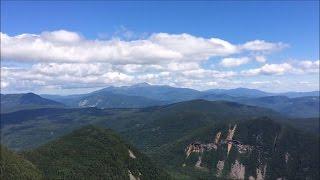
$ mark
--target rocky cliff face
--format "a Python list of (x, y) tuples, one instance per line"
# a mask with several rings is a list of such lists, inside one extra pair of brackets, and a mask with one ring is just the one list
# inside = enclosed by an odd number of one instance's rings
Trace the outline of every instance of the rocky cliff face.
[(192, 142), (185, 147), (185, 159), (183, 163), (183, 167), (192, 166), (196, 169), (208, 172), (218, 178), (229, 179), (248, 179), (252, 180), (300, 178), (301, 179), (316, 179), (317, 174), (311, 175), (311, 171), (315, 170), (312, 163), (306, 161), (307, 157), (302, 157), (297, 149), (302, 148), (297, 141), (301, 141), (304, 137), (292, 131), (272, 122), (250, 122), (239, 124), (230, 124), (226, 127), (214, 130), (209, 141), (201, 142), (200, 140)]
[[(206, 144), (199, 142), (194, 142), (188, 145), (185, 150), (186, 154), (186, 158), (187, 160), (192, 153), (197, 154), (198, 158), (198, 160), (195, 165), (196, 168), (205, 168), (201, 166), (202, 161), (202, 157), (205, 152), (215, 152), (220, 148), (225, 148), (226, 146), (226, 152), (225, 152), (228, 158), (230, 152), (232, 148), (236, 148), (236, 151), (241, 154), (250, 153), (254, 148), (253, 146), (241, 143), (240, 141), (233, 139), (235, 133), (236, 131), (237, 125), (236, 123), (233, 127), (229, 128), (227, 132), (228, 132), (225, 139), (220, 138), (222, 134), (222, 132), (220, 131), (216, 133), (215, 137), (213, 142), (210, 142)], [(236, 159), (232, 165), (228, 176), (231, 179), (244, 179), (245, 177), (245, 166)], [(221, 177), (224, 169), (225, 160), (219, 160), (216, 164), (216, 170), (215, 174), (217, 177)], [(257, 169), (257, 175), (254, 175), (258, 178), (262, 177), (260, 169)]]

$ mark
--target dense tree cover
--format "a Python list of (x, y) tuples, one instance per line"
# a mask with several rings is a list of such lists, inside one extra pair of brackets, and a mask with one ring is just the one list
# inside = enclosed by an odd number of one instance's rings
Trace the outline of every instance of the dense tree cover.
[(89, 124), (93, 124), (101, 121), (117, 119), (119, 117), (124, 116), (132, 110), (119, 110), (102, 110), (94, 108), (74, 109), (54, 109), (51, 108), (47, 109), (40, 109), (26, 110), (5, 114), (1, 114), (1, 120), (2, 142), (4, 144), (9, 148), (17, 151), (22, 150), (31, 149), (55, 139), (61, 136), (69, 133), (76, 129)]
[(69, 133), (76, 129), (89, 124), (95, 124), (113, 129), (129, 137), (138, 148), (147, 143), (152, 136), (158, 137), (154, 144), (157, 145), (161, 138), (164, 143), (180, 137), (189, 131), (193, 131), (197, 127), (213, 122), (223, 120), (229, 120), (244, 119), (254, 117), (265, 116), (276, 117), (278, 114), (268, 109), (261, 108), (234, 103), (221, 101), (213, 102), (202, 100), (195, 100), (193, 101), (183, 102), (165, 106), (153, 107), (142, 109), (99, 109), (95, 108), (73, 109), (41, 109), (27, 110), (6, 114), (1, 114), (1, 122), (3, 135), (2, 142), (11, 149), (18, 150), (31, 149)]
[(281, 117), (279, 114), (267, 109), (244, 105), (231, 102), (219, 101), (212, 102), (203, 100), (192, 100), (194, 101), (182, 102), (162, 107), (155, 111), (148, 113), (153, 118), (149, 118), (148, 123), (141, 124), (137, 127), (129, 130), (123, 133), (131, 142), (139, 148), (147, 151), (150, 149), (158, 147), (164, 144), (172, 142), (180, 138), (193, 132), (199, 128), (221, 121), (227, 122), (228, 121), (244, 120), (249, 118), (266, 116), (275, 117)]
[(0, 179), (5, 180), (35, 180), (42, 179), (42, 174), (39, 169), (38, 169), (30, 162), (24, 159), (24, 158), (2, 146), (1, 147), (1, 154), (0, 159), (1, 157), (0, 164), (0, 171), (1, 177)]
[[(37, 165), (47, 179), (120, 179), (118, 180), (129, 179), (129, 170), (134, 177), (142, 179), (170, 179), (168, 174), (155, 166), (148, 158), (139, 152), (130, 145), (121, 140), (115, 133), (110, 130), (102, 129), (92, 126), (87, 126), (62, 137), (57, 140), (44, 145), (34, 150), (25, 152), (23, 154), (25, 158)], [(132, 152), (133, 156), (130, 157), (129, 150)]]
[(297, 128), (306, 132), (311, 132), (309, 133), (318, 134), (319, 136), (320, 131), (320, 127), (319, 125), (320, 121), (320, 117), (317, 117), (313, 118), (298, 118), (290, 119), (286, 122), (289, 124)]
[[(258, 166), (257, 159), (268, 164), (267, 169), (269, 179), (275, 179), (279, 177), (285, 177), (291, 179), (306, 177), (313, 179), (318, 178), (319, 174), (314, 170), (319, 168), (318, 155), (318, 135), (317, 118), (307, 119), (287, 119), (271, 110), (257, 107), (222, 101), (213, 102), (202, 100), (195, 100), (163, 106), (135, 109), (99, 109), (95, 108), (73, 109), (49, 109), (27, 110), (1, 115), (2, 135), (2, 142), (17, 150), (34, 148), (65, 135), (64, 137), (34, 150), (23, 153), (29, 159), (52, 176), (59, 176), (72, 177), (83, 172), (89, 175), (96, 168), (99, 172), (108, 174), (114, 178), (129, 178), (128, 168), (134, 176), (142, 178), (144, 174), (157, 174), (158, 168), (145, 168), (145, 162), (151, 162), (146, 156), (141, 155), (130, 145), (126, 144), (105, 148), (100, 149), (97, 145), (108, 144), (114, 142), (123, 142), (109, 130), (95, 130), (91, 133), (86, 133), (83, 129), (75, 132), (70, 135), (66, 135), (72, 131), (88, 124), (93, 124), (103, 127), (108, 127), (115, 130), (140, 150), (148, 155), (154, 164), (165, 168), (174, 177), (178, 179), (211, 179), (215, 178), (217, 160), (225, 160), (225, 167), (222, 173), (224, 178), (228, 177), (232, 165), (236, 159), (242, 164), (246, 166), (246, 179), (250, 175), (254, 175)], [(192, 154), (186, 160), (185, 149), (188, 144), (197, 141), (205, 143), (212, 142), (217, 132), (222, 131), (222, 137), (225, 140), (229, 125), (238, 124), (234, 138), (246, 144), (261, 148), (253, 150), (251, 154), (239, 154), (234, 147), (226, 158), (226, 146), (221, 146), (215, 151), (209, 151), (202, 154), (201, 169), (195, 168), (195, 164), (198, 160), (198, 154)], [(121, 158), (117, 161), (118, 157), (128, 157), (128, 148), (139, 158)], [(291, 155), (289, 163), (283, 163), (287, 152)], [(290, 124), (306, 131), (300, 131), (289, 126)], [(92, 160), (90, 152), (94, 152), (98, 154)], [(275, 149), (273, 143), (276, 136), (278, 142)], [(265, 116), (269, 117), (275, 121), (260, 118)], [(106, 161), (100, 158), (105, 155)], [(61, 169), (53, 169), (56, 167), (64, 167)], [(109, 137), (104, 139), (101, 134)], [(118, 153), (104, 153), (109, 151)], [(308, 131), (316, 134), (306, 133)], [(112, 162), (111, 165), (105, 162)], [(81, 171), (77, 172), (78, 167)]]
[[(266, 179), (275, 179), (280, 177), (288, 179), (307, 179), (305, 178), (315, 179), (319, 179), (319, 138), (315, 135), (303, 132), (289, 126), (277, 123), (267, 118), (257, 119), (239, 122), (234, 122), (230, 123), (220, 122), (213, 125), (201, 128), (173, 142), (163, 145), (159, 148), (154, 149), (148, 153), (153, 159), (167, 168), (171, 172), (175, 172), (179, 178), (179, 174), (187, 175), (191, 178), (209, 179), (216, 178), (217, 166), (217, 161), (224, 161), (224, 168), (222, 172), (224, 179), (229, 176), (232, 164), (237, 160), (245, 166), (245, 176), (246, 180), (250, 176), (256, 177), (256, 169), (266, 165)], [(237, 128), (234, 135), (234, 139), (239, 141), (244, 144), (249, 145), (254, 148), (251, 152), (242, 154), (237, 151), (234, 145), (228, 156), (226, 145), (218, 146), (217, 150), (206, 151), (203, 153), (192, 153), (190, 157), (186, 158), (185, 148), (192, 142), (200, 142), (206, 144), (214, 141), (214, 138), (217, 132), (222, 132), (221, 138), (226, 139), (227, 131), (233, 124), (237, 124)], [(195, 165), (200, 154), (202, 157), (201, 169), (196, 168)], [(288, 161), (286, 162), (285, 157), (288, 152)]]

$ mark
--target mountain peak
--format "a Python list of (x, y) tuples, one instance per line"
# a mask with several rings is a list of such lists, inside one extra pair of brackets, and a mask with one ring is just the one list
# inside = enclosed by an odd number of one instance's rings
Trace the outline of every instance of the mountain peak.
[(143, 83), (139, 83), (132, 85), (135, 87), (143, 87), (150, 86), (152, 85), (146, 82), (141, 82)]
[(34, 93), (30, 92), (26, 93), (21, 95), (24, 97), (37, 97), (42, 98), (40, 96)]

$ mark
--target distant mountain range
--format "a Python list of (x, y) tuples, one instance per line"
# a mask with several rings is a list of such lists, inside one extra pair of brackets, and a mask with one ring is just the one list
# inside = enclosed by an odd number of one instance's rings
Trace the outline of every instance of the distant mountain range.
[(146, 83), (142, 83), (131, 86), (109, 87), (100, 90), (85, 94), (69, 95), (65, 96), (55, 95), (42, 95), (41, 96), (32, 93), (20, 94), (1, 94), (1, 112), (4, 113), (11, 112), (19, 110), (40, 108), (57, 107), (81, 108), (86, 107), (109, 108), (141, 108), (153, 106), (159, 106), (179, 102), (198, 99), (201, 99), (213, 101), (221, 100), (235, 102), (243, 104), (269, 108), (288, 116), (295, 118), (306, 118), (319, 117), (319, 91), (307, 92), (270, 93), (254, 89), (241, 88), (225, 90), (226, 89), (214, 89), (205, 91), (201, 91), (185, 88), (177, 88), (169, 86), (155, 85), (151, 85)]
[(148, 97), (138, 96), (120, 94), (116, 94), (112, 92), (95, 92), (86, 95), (75, 98), (70, 98), (66, 100), (62, 101), (62, 102), (71, 107), (88, 107), (109, 108), (139, 108), (158, 105), (165, 104), (165, 102), (160, 101), (147, 98)]
[(50, 107), (53, 108), (64, 107), (65, 105), (61, 103), (57, 102), (53, 100), (47, 99), (33, 93), (27, 93), (23, 94), (1, 94), (1, 113), (4, 113), (16, 111), (26, 109), (48, 108)]
[(262, 107), (269, 108), (282, 113), (288, 116), (293, 117), (319, 117), (319, 106), (320, 102), (319, 100), (319, 96), (309, 96), (303, 97), (289, 98), (285, 96), (269, 96), (265, 97), (262, 97), (253, 99), (249, 99), (237, 101), (237, 102), (249, 105), (257, 106)]
[(62, 96), (54, 95), (41, 95), (42, 97), (62, 102), (66, 101), (64, 100), (76, 99), (80, 100), (82, 98), (93, 95), (103, 95), (114, 94), (130, 96), (143, 97), (157, 101), (170, 103), (184, 101), (201, 98), (210, 95), (225, 95), (233, 97), (254, 98), (269, 96), (286, 96), (290, 98), (302, 97), (309, 96), (320, 96), (320, 91), (304, 92), (298, 92), (276, 93), (271, 93), (258, 90), (254, 89), (243, 88), (229, 89), (214, 89), (210, 90), (202, 91), (186, 88), (179, 88), (163, 85), (151, 85), (147, 83), (141, 83), (130, 86), (126, 86), (116, 87), (112, 86), (96, 91), (87, 94), (75, 95)]
[[(131, 86), (113, 87), (114, 86), (109, 87), (96, 91), (87, 94), (75, 95), (62, 96), (48, 95), (41, 95), (42, 97), (54, 100), (65, 104), (74, 107), (89, 107), (95, 105), (106, 108), (111, 107), (119, 107), (119, 106), (128, 108), (137, 107), (146, 107), (152, 105), (159, 105), (166, 104), (194, 99), (201, 96), (202, 93), (199, 91), (186, 88), (177, 88), (169, 86), (151, 85), (146, 83), (142, 83)], [(105, 96), (107, 98), (100, 99)], [(128, 101), (132, 101), (129, 104)], [(85, 102), (90, 102), (88, 104)]]
[(211, 94), (218, 95), (226, 95), (234, 97), (241, 97), (254, 98), (258, 97), (271, 96), (276, 94), (265, 92), (260, 90), (244, 88), (237, 88), (235, 89), (214, 89), (205, 91), (205, 94), (208, 95), (213, 95)]

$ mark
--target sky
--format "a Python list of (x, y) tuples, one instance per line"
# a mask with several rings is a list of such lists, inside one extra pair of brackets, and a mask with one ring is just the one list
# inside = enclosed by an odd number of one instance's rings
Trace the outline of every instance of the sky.
[(240, 87), (253, 88), (273, 92), (298, 91), (308, 91), (319, 90), (319, 1), (256, 2), (252, 1), (242, 2), (238, 1), (220, 2), (143, 2), (64, 1), (47, 2), (17, 1), (1, 1), (1, 93), (34, 92), (44, 94), (70, 94), (83, 93), (109, 86), (120, 86), (146, 82), (152, 84), (192, 88), (200, 90), (223, 88), (227, 89)]

